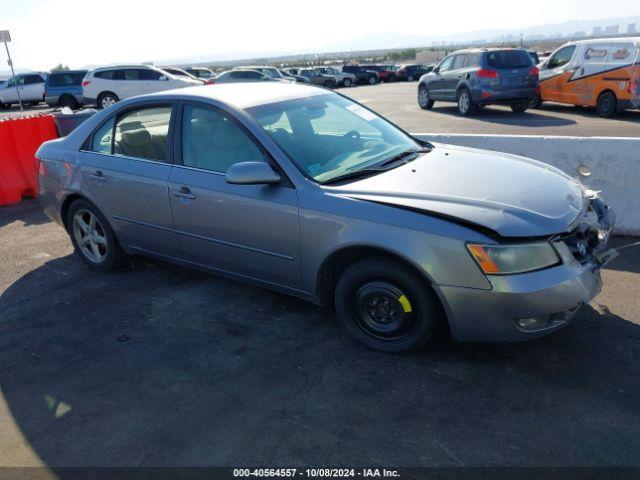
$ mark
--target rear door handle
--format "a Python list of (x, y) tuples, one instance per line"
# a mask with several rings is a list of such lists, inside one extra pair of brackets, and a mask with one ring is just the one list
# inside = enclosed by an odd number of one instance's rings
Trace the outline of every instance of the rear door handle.
[(103, 182), (107, 180), (107, 178), (103, 175), (102, 171), (97, 170), (94, 174), (89, 174), (89, 176), (91, 179)]
[(182, 187), (178, 190), (174, 190), (173, 193), (174, 196), (179, 198), (192, 199), (196, 199), (196, 195), (193, 193), (191, 191), (188, 187)]

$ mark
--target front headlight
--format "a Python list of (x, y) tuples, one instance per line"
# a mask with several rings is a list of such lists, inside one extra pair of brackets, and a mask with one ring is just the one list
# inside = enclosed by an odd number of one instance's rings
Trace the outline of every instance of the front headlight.
[(472, 256), (484, 272), (488, 274), (509, 274), (522, 273), (542, 269), (557, 264), (560, 260), (555, 250), (551, 244), (546, 242), (531, 244), (493, 245), (468, 244), (467, 247)]

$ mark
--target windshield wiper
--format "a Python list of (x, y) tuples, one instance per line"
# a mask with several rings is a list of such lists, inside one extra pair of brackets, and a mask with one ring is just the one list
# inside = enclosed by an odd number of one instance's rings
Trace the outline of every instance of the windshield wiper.
[(382, 163), (377, 165), (378, 168), (383, 168), (395, 163), (401, 160), (406, 159), (410, 161), (416, 158), (410, 160), (406, 157), (423, 153), (429, 153), (432, 149), (412, 149), (410, 150), (406, 150), (399, 153), (387, 159)]
[(388, 170), (383, 168), (368, 168), (360, 170), (352, 171), (329, 179), (325, 181), (321, 182), (321, 184), (326, 185), (339, 182), (344, 180), (353, 179), (359, 177), (371, 175), (379, 173), (383, 171)]

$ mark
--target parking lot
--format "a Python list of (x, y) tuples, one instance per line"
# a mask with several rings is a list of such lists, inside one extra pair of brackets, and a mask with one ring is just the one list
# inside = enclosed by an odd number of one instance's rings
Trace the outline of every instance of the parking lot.
[[(416, 354), (392, 356), (370, 351), (351, 340), (336, 323), (331, 312), (282, 295), (164, 264), (136, 259), (128, 269), (112, 274), (93, 274), (81, 266), (64, 231), (47, 220), (34, 200), (0, 209), (0, 464), (5, 465), (91, 466), (330, 465), (444, 466), (639, 466), (640, 388), (640, 301), (636, 292), (640, 276), (640, 247), (631, 248), (604, 270), (604, 290), (567, 328), (543, 340), (511, 345), (454, 344), (444, 336)], [(400, 85), (381, 86), (379, 91), (405, 88)], [(615, 238), (615, 244), (630, 242), (630, 238)]]
[[(620, 137), (637, 137), (640, 131), (640, 111), (623, 111), (613, 118), (601, 118), (591, 109), (551, 103), (545, 104), (543, 109), (531, 109), (521, 114), (514, 114), (509, 107), (497, 106), (490, 106), (472, 117), (462, 117), (458, 114), (454, 103), (437, 103), (431, 111), (420, 110), (416, 100), (417, 82), (398, 82), (348, 88), (342, 88), (338, 91), (366, 105), (390, 119), (409, 132), (418, 133), (463, 133), (529, 135), (591, 136)], [(0, 118), (14, 116), (48, 112), (53, 110), (42, 104), (36, 107), (26, 107), (22, 114), (16, 104), (9, 110), (0, 110)], [(215, 85), (202, 87), (215, 88)]]
[(538, 135), (636, 137), (640, 134), (640, 110), (624, 111), (612, 118), (600, 118), (593, 109), (550, 103), (544, 104), (543, 109), (532, 109), (520, 114), (514, 114), (508, 106), (490, 106), (471, 117), (462, 117), (456, 111), (455, 103), (437, 102), (431, 111), (424, 111), (417, 105), (417, 83), (400, 82), (370, 86), (361, 86), (351, 89), (342, 89), (341, 92), (366, 105), (393, 121), (406, 130), (415, 133), (436, 133)]

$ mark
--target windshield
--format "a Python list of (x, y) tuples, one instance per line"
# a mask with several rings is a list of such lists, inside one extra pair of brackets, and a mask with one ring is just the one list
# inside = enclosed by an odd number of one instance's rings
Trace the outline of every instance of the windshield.
[(321, 183), (328, 182), (338, 177), (375, 167), (405, 152), (418, 151), (421, 147), (415, 140), (376, 114), (357, 104), (338, 95), (328, 94), (274, 103), (251, 108), (248, 111), (274, 141), (306, 175)]

